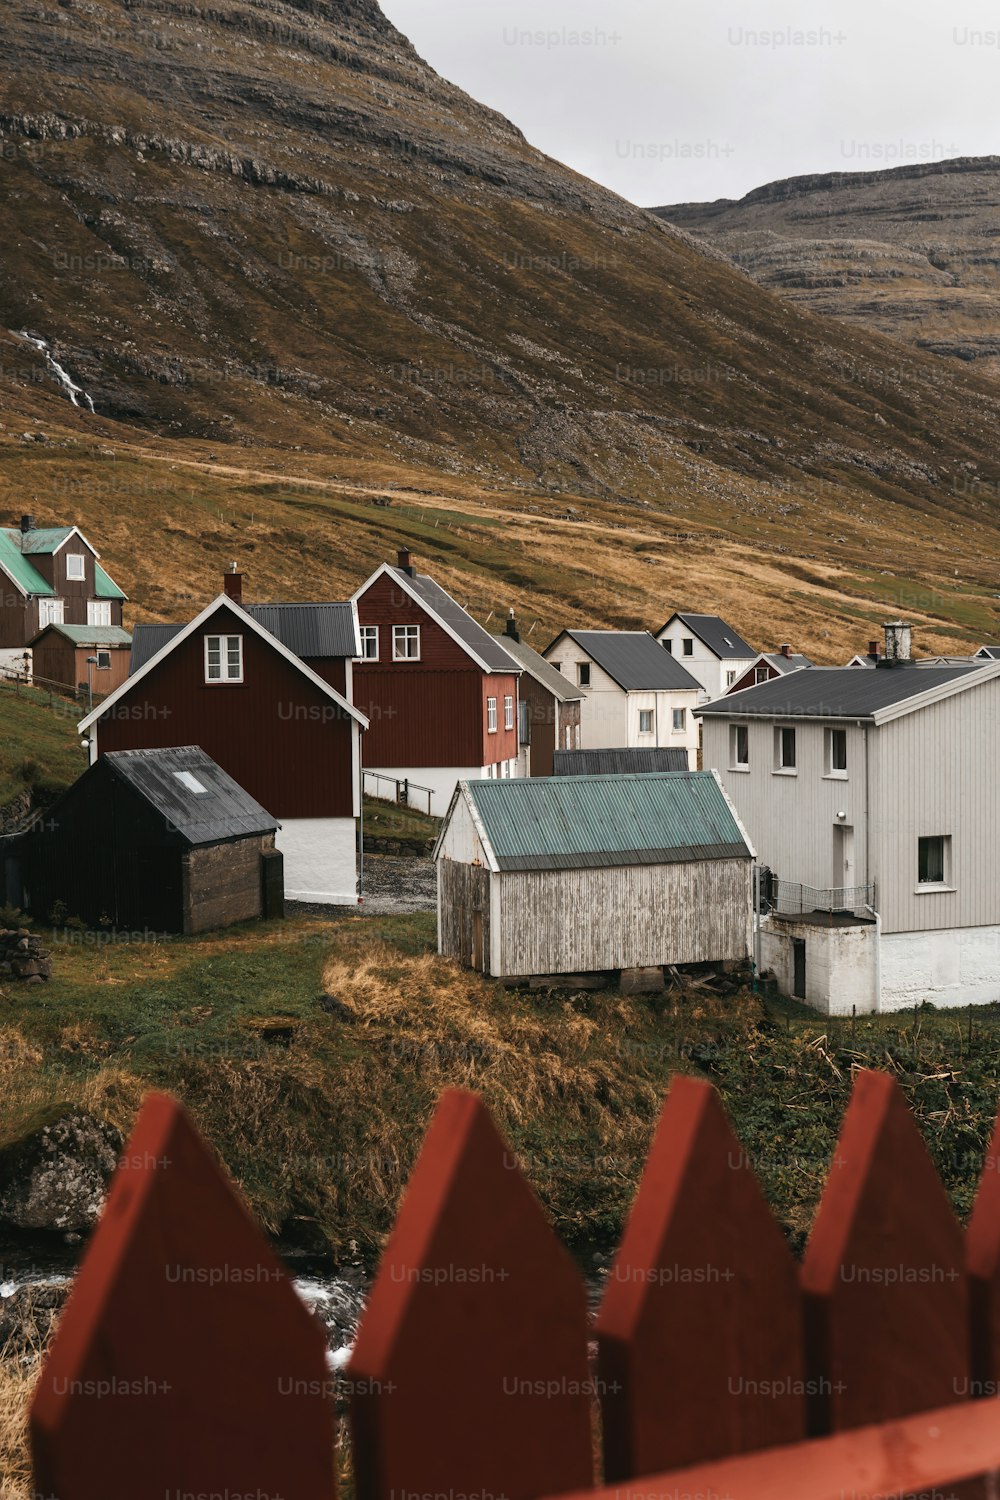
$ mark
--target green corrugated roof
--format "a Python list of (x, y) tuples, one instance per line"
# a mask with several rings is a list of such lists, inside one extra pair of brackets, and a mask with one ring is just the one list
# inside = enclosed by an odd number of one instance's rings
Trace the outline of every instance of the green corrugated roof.
[(23, 554), (20, 545), (21, 532), (0, 527), (0, 566), (27, 594), (46, 596), (52, 596), (54, 591)]
[(129, 632), (119, 627), (63, 624), (53, 624), (42, 629), (56, 631), (77, 646), (131, 646), (132, 638)]
[(95, 562), (95, 586), (96, 596), (101, 599), (123, 600), (127, 597), (104, 570), (100, 564)]
[(21, 550), (26, 554), (48, 555), (56, 551), (71, 534), (74, 527), (63, 527), (61, 528), (37, 528), (22, 534), (19, 530), (8, 532), (21, 546)]
[(726, 797), (712, 772), (641, 774), (470, 781), (464, 785), (480, 819), (500, 870), (546, 870), (685, 862), (697, 859), (750, 857), (750, 851)]

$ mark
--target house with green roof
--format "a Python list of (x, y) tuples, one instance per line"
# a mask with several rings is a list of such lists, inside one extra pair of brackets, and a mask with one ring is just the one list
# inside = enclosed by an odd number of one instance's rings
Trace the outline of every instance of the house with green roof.
[(717, 773), (684, 771), (635, 775), (601, 775), (459, 782), (435, 850), (438, 878), (439, 951), (478, 971), (500, 978), (654, 972), (668, 965), (745, 960), (751, 954), (754, 850)]
[(126, 595), (101, 566), (99, 554), (76, 526), (38, 528), (31, 515), (24, 515), (17, 527), (0, 527), (0, 666), (23, 667), (26, 650), (30, 655), (39, 636), (50, 626), (84, 627), (90, 630), (116, 630), (120, 636), (110, 646), (113, 651), (125, 652), (126, 673), (129, 644), (124, 639), (122, 610)]

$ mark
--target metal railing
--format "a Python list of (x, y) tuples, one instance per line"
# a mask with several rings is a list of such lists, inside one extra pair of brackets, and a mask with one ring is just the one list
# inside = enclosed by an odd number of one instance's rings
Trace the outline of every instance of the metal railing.
[[(379, 800), (392, 801), (401, 806), (414, 807), (418, 805), (412, 800), (412, 793), (420, 794), (421, 802), (424, 795), (427, 799), (427, 813), (430, 817), (434, 789), (419, 785), (406, 778), (398, 778), (365, 769), (363, 773), (365, 793)], [(394, 788), (394, 795), (388, 798), (378, 790), (370, 790), (369, 779), (377, 784), (385, 784)]]
[(836, 915), (853, 915), (860, 918), (871, 918), (875, 904), (876, 889), (874, 884), (869, 885), (834, 888), (816, 888), (799, 883), (782, 880), (772, 876), (764, 888), (763, 909), (775, 915), (790, 917), (823, 914), (832, 917)]

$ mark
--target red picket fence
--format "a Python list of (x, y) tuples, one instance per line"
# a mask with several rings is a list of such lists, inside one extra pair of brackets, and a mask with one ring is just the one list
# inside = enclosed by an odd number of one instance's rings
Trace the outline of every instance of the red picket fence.
[[(991, 1144), (974, 1213), (964, 1240), (904, 1099), (888, 1074), (859, 1073), (804, 1262), (796, 1267), (713, 1089), (688, 1077), (674, 1080), (599, 1313), (592, 1359), (584, 1285), (481, 1101), (470, 1093), (446, 1093), (433, 1119), (363, 1317), (347, 1376), (357, 1500), (535, 1500), (569, 1493), (583, 1500), (861, 1500), (893, 1496), (995, 1500), (1000, 1486), (1000, 1148), (1000, 1125)], [(41, 1375), (31, 1414), (36, 1496), (66, 1500), (333, 1500), (334, 1412), (323, 1338), (208, 1149), (176, 1102), (155, 1096), (144, 1106)], [(594, 1490), (595, 1453), (602, 1454), (604, 1490)]]

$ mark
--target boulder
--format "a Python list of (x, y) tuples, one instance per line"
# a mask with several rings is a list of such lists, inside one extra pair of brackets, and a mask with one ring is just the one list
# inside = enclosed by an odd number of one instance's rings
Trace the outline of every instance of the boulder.
[(85, 1232), (91, 1229), (100, 1215), (108, 1185), (122, 1151), (122, 1137), (113, 1126), (83, 1111), (69, 1111), (0, 1150), (0, 1222), (26, 1231)]

